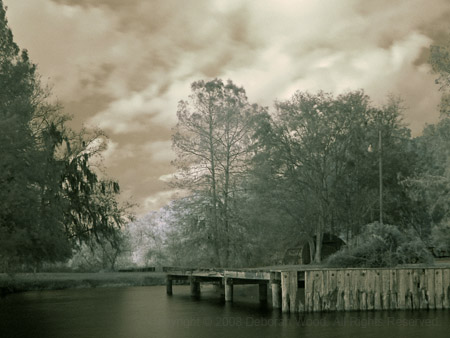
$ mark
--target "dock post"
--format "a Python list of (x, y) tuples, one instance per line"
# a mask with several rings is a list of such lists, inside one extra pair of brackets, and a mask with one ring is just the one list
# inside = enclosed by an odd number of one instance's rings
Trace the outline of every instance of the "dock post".
[(233, 280), (230, 278), (225, 278), (225, 301), (228, 302), (232, 302), (233, 300)]
[(190, 288), (191, 296), (196, 297), (200, 296), (200, 283), (196, 278), (191, 276), (189, 280), (190, 280)]
[(264, 282), (260, 283), (259, 284), (259, 302), (262, 303), (267, 303), (267, 292), (268, 286), (267, 288), (268, 283)]
[(166, 278), (166, 291), (167, 295), (172, 295), (172, 280), (171, 276), (168, 275)]
[(288, 313), (291, 312), (291, 313), (298, 312), (298, 302), (297, 298), (298, 280), (297, 271), (286, 271), (281, 273), (281, 278), (282, 300), (282, 312)]
[(271, 285), (272, 293), (272, 302), (273, 308), (281, 308), (281, 290), (280, 283), (276, 281), (273, 281)]

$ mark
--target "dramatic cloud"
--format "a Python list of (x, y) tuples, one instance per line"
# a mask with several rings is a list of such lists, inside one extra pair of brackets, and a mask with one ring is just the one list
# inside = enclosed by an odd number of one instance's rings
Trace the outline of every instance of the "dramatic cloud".
[(44, 78), (53, 86), (55, 95), (74, 117), (74, 125), (87, 124), (103, 128), (112, 138), (104, 155), (109, 175), (118, 178), (127, 197), (133, 197), (141, 206), (141, 212), (159, 207), (175, 196), (165, 183), (175, 169), (169, 165), (174, 156), (170, 145), (171, 129), (176, 122), (176, 103), (189, 95), (190, 85), (194, 80), (218, 77), (231, 80), (245, 88), (251, 101), (270, 106), (274, 100), (288, 98), (297, 90), (315, 91), (321, 89), (336, 93), (363, 88), (376, 104), (382, 104), (388, 94), (401, 95), (407, 108), (406, 120), (417, 135), (425, 123), (436, 122), (439, 95), (427, 62), (429, 44), (447, 41), (450, 4), (449, 0), (338, 0), (201, 0), (191, 1), (169, 0), (3, 0), (9, 8), (7, 14), (17, 42), (29, 51)]

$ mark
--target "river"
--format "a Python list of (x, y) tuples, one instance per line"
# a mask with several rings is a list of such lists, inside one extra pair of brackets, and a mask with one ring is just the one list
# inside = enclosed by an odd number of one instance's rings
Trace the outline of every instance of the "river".
[(188, 338), (219, 337), (246, 338), (279, 337), (318, 337), (322, 338), (351, 337), (376, 337), (391, 338), (406, 337), (410, 338), (427, 336), (435, 338), (450, 338), (450, 311), (446, 310), (429, 311), (361, 312), (309, 314), (301, 315), (294, 314), (284, 315), (268, 306), (260, 306), (257, 299), (257, 290), (250, 287), (235, 288), (235, 301), (231, 304), (225, 304), (214, 292), (211, 286), (202, 287), (202, 295), (200, 300), (190, 298), (188, 286), (174, 286), (174, 296), (167, 296), (163, 286), (84, 289), (32, 292), (10, 295), (0, 300), (0, 338), (54, 338), (100, 338), (183, 337)]

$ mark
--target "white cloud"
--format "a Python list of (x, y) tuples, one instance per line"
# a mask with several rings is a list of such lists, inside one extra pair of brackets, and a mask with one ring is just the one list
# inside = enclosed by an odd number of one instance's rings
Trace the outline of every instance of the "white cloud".
[(320, 0), (198, 0), (190, 3), (176, 0), (130, 1), (88, 0), (3, 0), (9, 8), (7, 15), (15, 37), (20, 46), (29, 49), (31, 59), (38, 63), (44, 79), (49, 77), (55, 93), (63, 104), (75, 102), (76, 111), (71, 111), (77, 119), (105, 129), (110, 135), (111, 139), (103, 155), (110, 170), (143, 205), (156, 205), (171, 193), (162, 192), (164, 180), (173, 170), (168, 163), (175, 157), (170, 146), (170, 128), (176, 124), (177, 101), (188, 98), (192, 81), (217, 77), (231, 80), (245, 88), (251, 101), (270, 106), (275, 99), (287, 99), (297, 90), (315, 91), (321, 89), (338, 93), (350, 89), (364, 89), (378, 103), (383, 101), (388, 93), (401, 94), (410, 108), (406, 118), (417, 133), (425, 122), (433, 122), (438, 114), (436, 108), (439, 98), (423, 52), (441, 32), (448, 31), (449, 0), (376, 0), (342, 0), (338, 1)]

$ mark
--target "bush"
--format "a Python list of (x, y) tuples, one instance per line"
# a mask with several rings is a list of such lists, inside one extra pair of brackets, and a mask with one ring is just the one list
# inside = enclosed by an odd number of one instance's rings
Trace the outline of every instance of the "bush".
[(362, 244), (354, 247), (345, 247), (336, 253), (330, 256), (325, 262), (326, 266), (335, 267), (391, 267), (400, 264), (424, 263), (431, 264), (433, 261), (433, 257), (419, 237), (411, 232), (403, 233), (395, 226), (376, 223), (365, 225), (364, 233), (358, 238)]
[(432, 230), (431, 237), (431, 243), (437, 255), (450, 255), (450, 222), (447, 221), (434, 226)]

